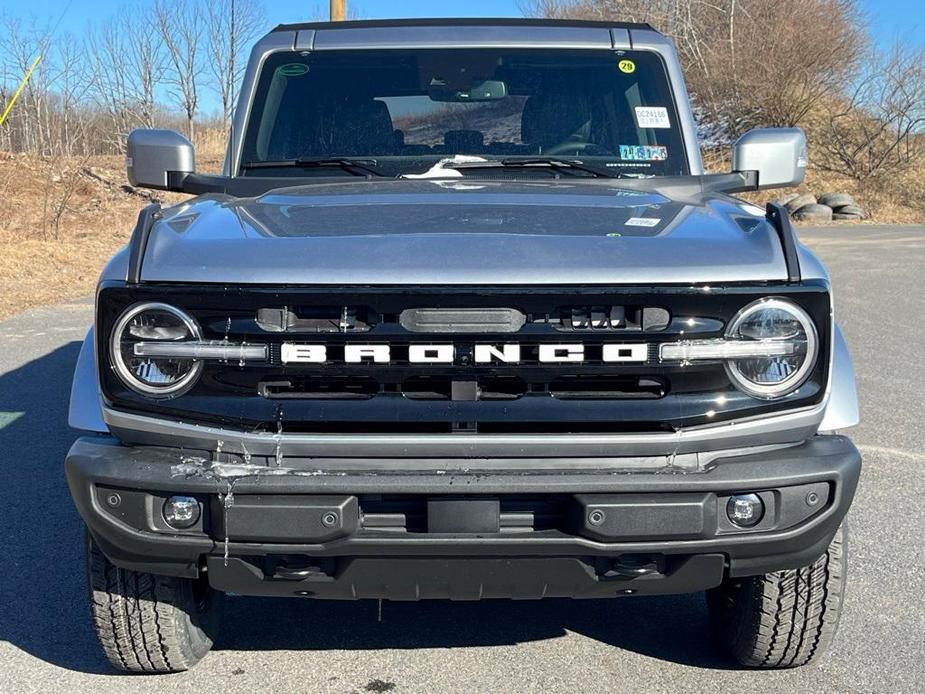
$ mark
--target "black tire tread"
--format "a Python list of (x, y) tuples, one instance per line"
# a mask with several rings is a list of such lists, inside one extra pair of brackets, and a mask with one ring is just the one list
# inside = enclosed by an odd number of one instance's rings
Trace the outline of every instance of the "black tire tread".
[(191, 624), (191, 616), (196, 610), (190, 579), (163, 576), (121, 569), (110, 562), (92, 540), (88, 538), (87, 555), (88, 584), (92, 621), (106, 658), (117, 669), (129, 672), (148, 673), (164, 673), (184, 671), (196, 664), (211, 649), (211, 639)]
[(758, 576), (731, 580), (708, 593), (708, 602), (715, 631), (720, 644), (742, 664), (749, 667), (775, 669), (806, 665), (828, 648), (835, 636), (842, 607), (846, 575), (846, 531), (844, 524), (838, 531), (825, 553), (810, 565), (793, 570), (780, 571)]

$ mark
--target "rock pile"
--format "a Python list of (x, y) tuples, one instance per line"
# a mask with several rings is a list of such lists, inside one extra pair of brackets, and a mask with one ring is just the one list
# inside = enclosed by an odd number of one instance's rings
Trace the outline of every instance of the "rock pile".
[(818, 199), (812, 193), (793, 193), (780, 198), (777, 202), (785, 206), (794, 219), (804, 221), (860, 221), (864, 216), (863, 210), (849, 194), (832, 192), (821, 195)]

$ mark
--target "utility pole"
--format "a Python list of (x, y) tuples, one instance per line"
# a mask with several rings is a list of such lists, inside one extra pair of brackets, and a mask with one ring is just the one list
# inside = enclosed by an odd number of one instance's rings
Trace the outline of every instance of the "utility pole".
[(346, 0), (330, 0), (330, 21), (345, 21), (346, 17)]

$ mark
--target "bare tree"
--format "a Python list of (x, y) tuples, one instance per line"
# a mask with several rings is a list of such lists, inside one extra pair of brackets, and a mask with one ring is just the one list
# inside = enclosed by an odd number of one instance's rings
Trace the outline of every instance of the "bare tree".
[(123, 33), (119, 22), (114, 18), (103, 22), (96, 28), (88, 31), (86, 42), (87, 62), (91, 70), (91, 81), (93, 97), (96, 104), (107, 116), (109, 125), (106, 141), (121, 149), (128, 132), (133, 125), (132, 108), (132, 94), (134, 86), (129, 71), (122, 69), (122, 64), (131, 39)]
[(209, 69), (214, 79), (213, 87), (221, 100), (222, 128), (227, 131), (234, 106), (235, 90), (241, 79), (247, 62), (246, 50), (264, 28), (265, 14), (263, 4), (255, 0), (215, 0), (207, 3), (207, 17), (209, 61)]
[(172, 94), (176, 102), (186, 116), (187, 134), (191, 140), (194, 136), (194, 120), (198, 110), (199, 100), (199, 85), (203, 70), (200, 52), (205, 22), (201, 12), (201, 6), (192, 0), (155, 0), (153, 12), (159, 35), (167, 54), (170, 67), (167, 73), (166, 82), (170, 85)]
[(71, 37), (63, 34), (54, 44), (54, 49), (50, 59), (52, 75), (50, 80), (54, 93), (48, 96), (53, 105), (53, 117), (55, 122), (50, 145), (56, 153), (65, 156), (89, 153), (89, 147), (85, 135), (89, 124), (86, 110), (83, 106), (89, 91), (90, 85), (83, 46)]
[(816, 141), (816, 148), (820, 155), (816, 159), (816, 165), (826, 170), (843, 174), (862, 182), (872, 179), (906, 173), (925, 157), (925, 49), (913, 50), (908, 45), (897, 45), (889, 53), (881, 55), (873, 54), (865, 63), (865, 68), (847, 98), (830, 101)]
[[(20, 96), (15, 108), (4, 124), (4, 129), (9, 128), (11, 149), (25, 150), (43, 153), (49, 152), (52, 126), (49, 122), (50, 104), (48, 103), (51, 60), (42, 59)], [(14, 18), (7, 16), (0, 19), (3, 23), (0, 33), (0, 52), (8, 73), (13, 75), (16, 84), (26, 74), (36, 56), (47, 57), (51, 43), (49, 31), (34, 22), (27, 27)]]
[(158, 27), (147, 8), (143, 6), (124, 6), (118, 13), (88, 32), (86, 44), (87, 61), (92, 73), (91, 84), (95, 102), (107, 115), (111, 124), (106, 140), (120, 151), (124, 149), (125, 140), (130, 130), (136, 127), (154, 127), (157, 109), (156, 90), (163, 81), (166, 67), (166, 58)]
[(167, 65), (164, 47), (158, 35), (156, 24), (147, 6), (137, 5), (121, 12), (119, 22), (123, 35), (131, 40), (131, 49), (125, 57), (124, 66), (130, 73), (133, 85), (133, 101), (136, 105), (136, 117), (141, 127), (154, 127), (157, 108), (156, 91), (163, 81)]
[[(156, 13), (154, 0), (138, 0), (144, 4), (120, 7), (115, 14), (87, 28), (83, 42), (54, 30), (58, 26), (35, 21), (25, 22), (0, 12), (0, 94), (5, 105), (36, 56), (42, 59), (0, 132), (0, 148), (49, 156), (67, 156), (121, 152), (130, 129), (165, 123), (177, 128), (178, 119), (163, 102), (166, 69), (171, 67), (172, 91), (185, 118), (179, 129), (193, 130), (191, 121), (197, 114), (198, 41), (196, 31), (202, 32), (205, 0), (185, 1), (175, 7), (172, 0), (162, 0)], [(161, 28), (170, 25), (170, 41), (163, 41)], [(173, 46), (175, 61), (170, 61), (166, 46)]]

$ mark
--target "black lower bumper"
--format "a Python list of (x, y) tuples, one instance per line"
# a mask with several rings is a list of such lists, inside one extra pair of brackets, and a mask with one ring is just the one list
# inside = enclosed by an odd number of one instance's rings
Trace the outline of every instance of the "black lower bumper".
[[(329, 472), (293, 469), (279, 474), (191, 474), (175, 449), (126, 447), (109, 438), (82, 438), (75, 443), (66, 460), (67, 478), (77, 507), (103, 552), (117, 565), (141, 571), (193, 577), (205, 570), (213, 587), (240, 594), (393, 599), (575, 596), (580, 597), (691, 592), (715, 586), (727, 576), (753, 575), (808, 564), (824, 552), (853, 499), (861, 468), (860, 454), (846, 437), (819, 435), (798, 446), (719, 459), (703, 472), (629, 472), (611, 464), (599, 470), (518, 472)], [(195, 497), (202, 504), (202, 517), (192, 528), (178, 532), (165, 523), (162, 502), (175, 493)], [(758, 493), (766, 508), (762, 520), (752, 528), (737, 528), (725, 516), (728, 496), (748, 492)]]

